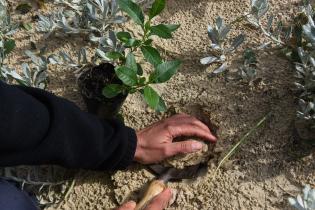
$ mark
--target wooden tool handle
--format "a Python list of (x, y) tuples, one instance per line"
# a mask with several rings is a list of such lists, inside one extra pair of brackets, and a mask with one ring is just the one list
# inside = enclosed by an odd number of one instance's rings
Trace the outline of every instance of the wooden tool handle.
[(166, 187), (163, 181), (159, 180), (152, 181), (148, 188), (142, 199), (137, 205), (135, 209), (136, 210), (143, 210), (147, 205), (154, 197), (162, 192), (163, 192)]

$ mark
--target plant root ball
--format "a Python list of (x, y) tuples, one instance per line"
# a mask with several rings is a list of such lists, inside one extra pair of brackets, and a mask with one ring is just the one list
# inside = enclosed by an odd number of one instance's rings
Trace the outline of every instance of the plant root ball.
[[(194, 153), (177, 155), (164, 161), (163, 165), (177, 168), (181, 169), (185, 168), (185, 167), (207, 162), (214, 157), (213, 153), (215, 145), (211, 143), (203, 141), (203, 139), (197, 138), (193, 136), (181, 137), (175, 139), (174, 142), (178, 142), (188, 140), (195, 140), (203, 143), (203, 148), (199, 151)], [(171, 111), (168, 112), (166, 117), (172, 116), (172, 115), (180, 113), (185, 113), (195, 117), (201, 121), (208, 126), (212, 133), (215, 135), (217, 134), (218, 127), (214, 125), (211, 121), (209, 112), (201, 105), (197, 104), (187, 105), (183, 107), (172, 107)]]

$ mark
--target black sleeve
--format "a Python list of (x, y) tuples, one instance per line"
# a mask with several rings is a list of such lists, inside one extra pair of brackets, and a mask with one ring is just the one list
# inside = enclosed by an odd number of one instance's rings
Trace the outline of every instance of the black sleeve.
[(133, 160), (136, 146), (136, 135), (134, 130), (125, 126), (120, 121), (101, 121), (97, 118), (89, 114), (82, 111), (72, 103), (64, 99), (55, 96), (45, 91), (37, 89), (24, 87), (7, 85), (0, 81), (0, 166), (30, 165), (53, 164), (59, 165), (70, 168), (76, 168), (96, 170), (107, 170), (122, 169), (128, 166)]

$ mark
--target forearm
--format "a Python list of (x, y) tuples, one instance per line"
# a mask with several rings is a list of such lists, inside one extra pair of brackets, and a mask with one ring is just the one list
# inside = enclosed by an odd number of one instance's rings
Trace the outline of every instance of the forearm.
[(41, 90), (29, 88), (10, 86), (0, 83), (0, 138), (2, 143), (0, 146), (0, 166), (52, 164), (56, 164), (72, 168), (80, 168), (97, 170), (106, 169), (119, 169), (124, 168), (130, 164), (133, 159), (136, 146), (136, 138), (135, 131), (125, 126), (121, 123), (117, 121), (101, 121), (95, 117), (81, 111), (72, 103)]

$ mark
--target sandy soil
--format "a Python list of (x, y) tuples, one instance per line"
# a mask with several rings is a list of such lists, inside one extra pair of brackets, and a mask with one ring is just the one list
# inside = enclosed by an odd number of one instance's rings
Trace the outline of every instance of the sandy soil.
[[(223, 169), (219, 171), (215, 179), (212, 180), (218, 157), (210, 161), (207, 174), (201, 179), (192, 182), (170, 183), (170, 187), (176, 189), (176, 195), (169, 209), (289, 209), (287, 202), (288, 196), (296, 195), (304, 184), (310, 184), (315, 186), (315, 163), (314, 158), (315, 152), (311, 151), (301, 157), (297, 145), (293, 144), (292, 137), (292, 122), (295, 116), (295, 109), (293, 91), (293, 69), (290, 63), (273, 52), (259, 52), (258, 76), (262, 81), (250, 85), (240, 82), (228, 81), (222, 76), (211, 79), (207, 79), (207, 73), (215, 67), (208, 68), (199, 64), (199, 59), (209, 54), (209, 40), (206, 32), (208, 24), (212, 23), (218, 14), (230, 22), (248, 10), (249, 0), (169, 0), (167, 4), (167, 10), (155, 21), (162, 22), (180, 23), (181, 25), (173, 40), (157, 40), (157, 45), (166, 51), (165, 55), (169, 58), (178, 58), (183, 60), (184, 64), (176, 76), (166, 84), (156, 87), (166, 100), (168, 105), (172, 109), (185, 106), (198, 106), (207, 111), (209, 119), (218, 127), (218, 135), (220, 140), (215, 150), (218, 156), (226, 151), (244, 135), (257, 121), (271, 111), (271, 116), (268, 122), (249, 140)], [(119, 171), (115, 173), (103, 173), (85, 172), (85, 176), (80, 176), (67, 201), (62, 205), (60, 209), (89, 209), (98, 210), (111, 209), (129, 199), (137, 199), (150, 180), (154, 179), (153, 175), (147, 171), (145, 167), (138, 165), (133, 165), (126, 171)], [(81, 39), (56, 38), (52, 40), (46, 40), (39, 34), (32, 31), (17, 34), (18, 47), (15, 55), (11, 57), (10, 64), (15, 65), (24, 60), (23, 51), (30, 48), (29, 40), (36, 42), (40, 45), (47, 44), (51, 52), (61, 50), (73, 52), (80, 48)], [(168, 114), (157, 114), (146, 107), (140, 96), (136, 94), (128, 97), (123, 109), (123, 113), (126, 123), (133, 128), (140, 129), (166, 116)], [(57, 67), (50, 67), (49, 91), (73, 101), (84, 109), (84, 106), (78, 92), (74, 76), (71, 70)], [(297, 0), (270, 0), (272, 12), (286, 19), (292, 16)], [(254, 46), (264, 41), (264, 37), (258, 31), (246, 29), (247, 39), (247, 46)], [(235, 34), (245, 30), (244, 26), (240, 25), (235, 27)], [(131, 30), (138, 31), (129, 23), (124, 26)], [(28, 18), (38, 12), (35, 11), (23, 18)]]

